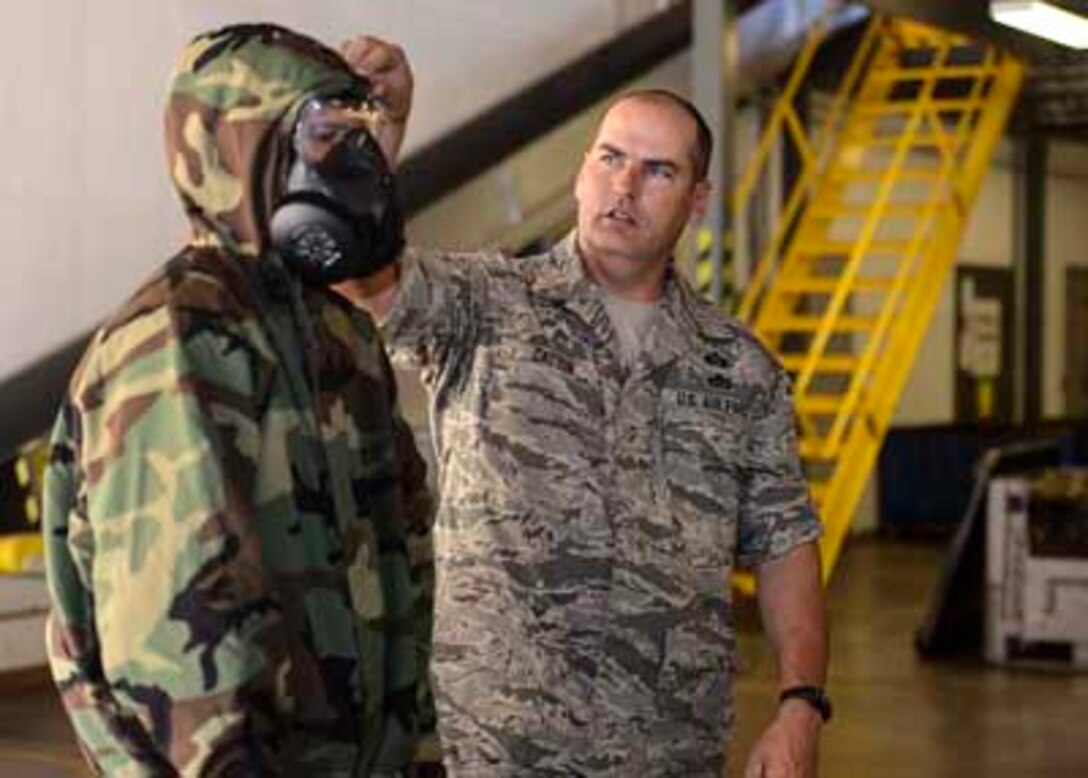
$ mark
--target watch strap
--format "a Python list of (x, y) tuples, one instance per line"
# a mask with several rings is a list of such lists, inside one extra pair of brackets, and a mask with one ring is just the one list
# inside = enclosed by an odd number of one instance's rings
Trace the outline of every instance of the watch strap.
[(827, 722), (831, 719), (832, 709), (830, 701), (823, 688), (811, 685), (799, 685), (786, 688), (779, 695), (779, 703), (792, 699), (799, 699), (804, 701), (814, 708), (820, 715), (823, 722)]

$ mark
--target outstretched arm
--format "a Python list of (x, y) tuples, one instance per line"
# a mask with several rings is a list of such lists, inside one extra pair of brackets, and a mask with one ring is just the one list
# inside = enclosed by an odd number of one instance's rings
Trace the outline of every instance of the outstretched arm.
[[(341, 53), (352, 68), (370, 81), (374, 95), (384, 108), (383, 118), (375, 129), (376, 139), (384, 152), (391, 170), (395, 170), (411, 109), (414, 80), (411, 69), (403, 49), (394, 44), (372, 36), (357, 36), (345, 42), (341, 48)], [(394, 300), (400, 273), (400, 259), (368, 277), (352, 279), (337, 285), (335, 289), (354, 304), (366, 310), (375, 321), (381, 322), (388, 313)]]
[[(455, 361), (473, 347), (475, 332), (480, 320), (478, 307), (485, 296), (486, 276), (479, 254), (456, 255), (423, 251), (407, 251), (395, 261), (367, 277), (350, 279), (335, 286), (334, 290), (359, 308), (364, 309), (381, 328), (385, 344), (400, 365), (413, 364), (418, 367)], [(356, 72), (370, 80), (374, 95), (386, 108), (386, 120), (374, 131), (393, 168), (396, 162), (412, 103), (413, 75), (404, 51), (397, 45), (372, 36), (359, 36), (344, 43), (340, 52)]]

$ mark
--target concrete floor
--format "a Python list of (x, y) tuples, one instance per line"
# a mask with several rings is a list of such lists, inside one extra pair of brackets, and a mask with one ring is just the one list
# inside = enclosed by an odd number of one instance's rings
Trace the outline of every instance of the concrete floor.
[[(979, 663), (937, 664), (920, 662), (913, 648), (914, 631), (923, 619), (941, 562), (943, 545), (865, 540), (849, 545), (830, 584), (829, 605), (832, 629), (830, 691), (835, 704), (835, 718), (826, 729), (821, 744), (821, 776), (826, 778), (878, 776), (882, 778), (1018, 778), (1088, 776), (1088, 675), (1004, 670)], [(741, 642), (742, 668), (735, 687), (741, 720), (733, 753), (732, 776), (742, 775), (744, 756), (773, 712), (775, 687), (773, 658), (763, 650), (760, 635), (746, 629)]]
[[(836, 706), (835, 719), (826, 731), (821, 748), (821, 775), (825, 778), (881, 776), (1014, 778), (1088, 776), (1088, 676), (1002, 670), (978, 665), (921, 664), (913, 651), (913, 633), (922, 618), (937, 572), (942, 548), (929, 544), (862, 540), (849, 547), (831, 584), (830, 603), (833, 628), (831, 690)], [(57, 702), (39, 674), (0, 681), (0, 777), (35, 778), (85, 775)], [(774, 710), (774, 667), (755, 629), (745, 629), (741, 643), (741, 670), (735, 687), (741, 720), (734, 748), (733, 776), (741, 776), (745, 754)]]

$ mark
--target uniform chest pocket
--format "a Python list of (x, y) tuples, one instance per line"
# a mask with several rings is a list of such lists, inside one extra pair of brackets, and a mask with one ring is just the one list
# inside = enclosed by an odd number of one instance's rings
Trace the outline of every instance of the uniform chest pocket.
[(579, 374), (578, 361), (575, 357), (547, 344), (537, 344), (529, 342), (509, 341), (482, 348), (483, 362), (490, 370), (500, 372), (513, 371), (519, 373), (530, 371), (552, 376), (559, 380), (570, 380)]
[(746, 444), (743, 417), (728, 394), (683, 390), (664, 390), (660, 407), (662, 446), (667, 473), (685, 479), (703, 475), (717, 479), (723, 475), (733, 478), (739, 470)]
[(690, 391), (666, 391), (662, 396), (660, 433), (662, 466), (659, 485), (683, 546), (683, 552), (695, 569), (719, 569), (732, 564), (740, 486), (738, 479), (745, 450), (743, 419), (732, 411), (729, 397)]
[(512, 339), (480, 348), (473, 366), (473, 388), (467, 395), (471, 404), (463, 426), (447, 435), (447, 441), (456, 439), (463, 450), (455, 457), (461, 464), (471, 464), (473, 479), (506, 495), (537, 504), (539, 500), (553, 500), (580, 490), (592, 472), (591, 465), (600, 446), (601, 391), (589, 378), (586, 364), (563, 350)]
[(481, 350), (477, 364), (477, 379), (481, 389), (480, 396), (484, 407), (479, 411), (494, 414), (511, 414), (533, 423), (551, 420), (557, 423), (577, 424), (593, 417), (599, 417), (602, 411), (599, 392), (592, 378), (593, 366), (571, 354), (557, 348), (528, 342), (508, 342), (494, 345)]

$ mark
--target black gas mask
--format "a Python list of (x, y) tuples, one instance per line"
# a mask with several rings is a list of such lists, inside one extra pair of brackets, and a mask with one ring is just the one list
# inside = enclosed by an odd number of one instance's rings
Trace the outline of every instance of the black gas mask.
[(270, 221), (271, 242), (289, 268), (307, 283), (322, 286), (371, 275), (394, 261), (404, 247), (403, 222), (397, 201), (393, 177), (381, 150), (368, 128), (376, 113), (364, 103), (313, 98), (304, 103), (295, 122), (292, 141), (294, 157), (286, 183), (285, 192)]

